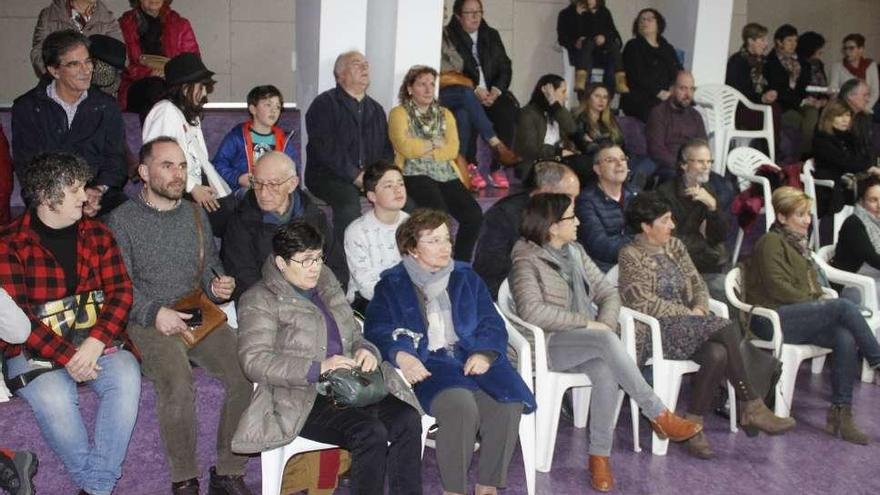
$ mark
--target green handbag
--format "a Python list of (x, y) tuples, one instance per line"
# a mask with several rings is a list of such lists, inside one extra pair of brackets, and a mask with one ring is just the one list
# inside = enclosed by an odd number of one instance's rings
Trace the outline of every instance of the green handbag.
[(381, 370), (378, 366), (373, 371), (365, 372), (358, 368), (337, 368), (321, 374), (317, 386), (318, 393), (325, 396), (339, 408), (356, 407), (354, 408), (365, 407), (379, 402), (388, 394)]

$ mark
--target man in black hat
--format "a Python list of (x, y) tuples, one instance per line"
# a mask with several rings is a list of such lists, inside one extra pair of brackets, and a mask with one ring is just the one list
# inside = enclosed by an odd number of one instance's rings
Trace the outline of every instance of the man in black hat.
[(165, 81), (168, 88), (166, 99), (161, 100), (152, 107), (143, 124), (142, 137), (143, 142), (148, 142), (162, 136), (174, 138), (182, 148), (187, 159), (186, 192), (192, 200), (207, 211), (214, 235), (220, 236), (224, 235), (226, 223), (235, 205), (229, 186), (217, 172), (210, 160), (200, 124), (203, 108), (215, 82), (212, 78), (214, 73), (206, 68), (198, 54), (192, 53), (183, 53), (169, 60), (165, 67)]
[(83, 211), (86, 216), (104, 215), (127, 199), (122, 189), (127, 181), (127, 168), (123, 151), (123, 120), (116, 100), (91, 85), (94, 64), (89, 51), (90, 41), (82, 34), (74, 30), (55, 31), (47, 36), (42, 46), (42, 57), (48, 73), (36, 87), (16, 99), (12, 105), (13, 159), (16, 172), (21, 177), (33, 157), (40, 152), (59, 151), (71, 152), (85, 159), (93, 171), (95, 178), (86, 185), (88, 199)]

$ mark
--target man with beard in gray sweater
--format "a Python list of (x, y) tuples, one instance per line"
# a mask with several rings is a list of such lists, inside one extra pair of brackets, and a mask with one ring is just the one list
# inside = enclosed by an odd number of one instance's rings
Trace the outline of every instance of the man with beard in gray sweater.
[[(129, 334), (141, 352), (143, 372), (154, 384), (158, 398), (157, 412), (167, 460), (171, 470), (172, 494), (198, 494), (199, 469), (196, 457), (197, 423), (190, 360), (222, 382), (226, 392), (218, 433), (217, 465), (211, 468), (210, 494), (251, 495), (243, 480), (247, 457), (234, 454), (231, 450), (231, 439), (240, 417), (249, 403), (252, 386), (243, 375), (237, 359), (237, 339), (231, 328), (225, 323), (188, 350), (179, 334), (187, 330), (190, 315), (172, 309), (175, 302), (191, 291), (197, 277), (203, 292), (217, 304), (230, 299), (235, 286), (235, 279), (224, 275), (215, 248), (207, 214), (192, 202), (182, 199), (186, 177), (186, 157), (176, 141), (169, 137), (159, 137), (143, 144), (138, 171), (144, 185), (141, 195), (128, 201), (113, 212), (108, 222), (115, 235), (134, 286), (134, 298), (128, 329)], [(204, 248), (204, 269), (199, 278), (199, 240)], [(198, 221), (203, 235), (199, 235)]]

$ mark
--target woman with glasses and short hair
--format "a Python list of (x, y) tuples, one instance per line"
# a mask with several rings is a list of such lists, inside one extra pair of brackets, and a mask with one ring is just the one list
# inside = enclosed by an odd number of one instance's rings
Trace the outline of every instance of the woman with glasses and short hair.
[(842, 46), (843, 60), (832, 65), (829, 84), (834, 89), (840, 88), (845, 82), (851, 79), (859, 79), (866, 82), (870, 90), (869, 102), (867, 107), (870, 111), (880, 99), (880, 79), (877, 62), (865, 56), (865, 37), (858, 33), (850, 33), (844, 37)]
[[(317, 229), (304, 220), (296, 220), (279, 229), (272, 241), (273, 251), (262, 266), (262, 279), (243, 295), (238, 306), (239, 334), (239, 358), (245, 375), (257, 385), (250, 405), (241, 418), (232, 443), (235, 452), (255, 453), (286, 445), (299, 436), (315, 441), (334, 444), (352, 452), (351, 492), (356, 494), (383, 495), (387, 473), (390, 494), (421, 495), (421, 411), (412, 391), (388, 363), (383, 363), (377, 349), (364, 339), (343, 291), (333, 274), (324, 264), (323, 237)], [(327, 396), (319, 394), (317, 384), (322, 375), (336, 369), (359, 368), (364, 371), (381, 370), (389, 394), (376, 404), (363, 407), (337, 407)]]
[(535, 398), (507, 358), (507, 333), (504, 322), (498, 314), (486, 285), (468, 264), (452, 261), (452, 240), (448, 218), (444, 212), (418, 208), (397, 230), (396, 239), (403, 261), (384, 272), (367, 309), (364, 334), (381, 350), (384, 359), (400, 368), (427, 413), (435, 417), (441, 427), (436, 434), (436, 457), (445, 494), (469, 494), (467, 474), (478, 433), (481, 441), (478, 479), (475, 494), (492, 495), (506, 485), (508, 466), (516, 446), (520, 416), (535, 409)]

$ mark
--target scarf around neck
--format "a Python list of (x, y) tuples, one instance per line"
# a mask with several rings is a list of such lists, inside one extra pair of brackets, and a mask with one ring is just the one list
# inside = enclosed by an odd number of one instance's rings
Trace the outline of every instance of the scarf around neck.
[(817, 282), (824, 287), (829, 287), (830, 283), (824, 270), (815, 262), (808, 244), (808, 240), (807, 236), (794, 232), (776, 221), (771, 226), (770, 231), (775, 232), (781, 235), (786, 243), (793, 247), (800, 254), (804, 257), (816, 273), (817, 277)]
[(801, 70), (801, 65), (796, 54), (788, 54), (777, 49), (776, 52), (777, 57), (784, 69), (788, 72), (789, 78), (789, 86), (792, 90), (796, 87), (798, 78), (799, 78)]
[(856, 66), (851, 65), (846, 59), (843, 60), (843, 64), (846, 69), (856, 78), (863, 80), (867, 80), (867, 70), (873, 59), (862, 57), (860, 60), (858, 65)]
[(880, 251), (880, 219), (870, 213), (863, 207), (859, 204), (856, 204), (854, 208), (854, 214), (863, 224), (869, 237), (871, 243), (875, 251)]
[(756, 93), (760, 95), (764, 93), (764, 91), (767, 86), (767, 81), (764, 75), (763, 70), (765, 59), (765, 55), (755, 55), (749, 52), (745, 46), (740, 49), (740, 53), (748, 63), (752, 85)]
[(569, 311), (589, 315), (590, 319), (595, 319), (595, 314), (588, 288), (588, 284), (584, 261), (572, 243), (568, 243), (558, 250), (546, 243), (543, 247), (544, 253), (559, 266), (559, 273), (568, 285), (573, 294)]
[(420, 296), (424, 297), (425, 307), (425, 315), (428, 327), (428, 350), (432, 351), (444, 348), (448, 348), (458, 341), (458, 337), (455, 331), (452, 315), (451, 301), (447, 290), (450, 275), (454, 268), (453, 260), (445, 267), (435, 272), (426, 271), (412, 255), (404, 255), (402, 261), (405, 269)]
[(442, 109), (436, 99), (431, 104), (426, 111), (422, 111), (411, 98), (404, 103), (409, 121), (409, 129), (413, 137), (429, 140), (437, 137), (441, 137), (445, 135), (446, 125), (444, 114)]

